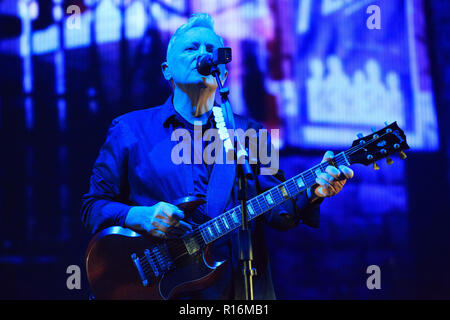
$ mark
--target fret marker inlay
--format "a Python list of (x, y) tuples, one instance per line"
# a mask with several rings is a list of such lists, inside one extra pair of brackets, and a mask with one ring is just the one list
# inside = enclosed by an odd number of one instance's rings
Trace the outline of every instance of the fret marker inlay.
[(266, 196), (266, 199), (269, 204), (273, 204), (274, 203), (270, 194), (269, 192)]
[(229, 229), (229, 226), (225, 218), (222, 218), (224, 224), (227, 229)]
[(284, 198), (287, 199), (289, 198), (289, 196), (287, 192), (287, 191), (284, 186), (281, 186), (280, 189)]

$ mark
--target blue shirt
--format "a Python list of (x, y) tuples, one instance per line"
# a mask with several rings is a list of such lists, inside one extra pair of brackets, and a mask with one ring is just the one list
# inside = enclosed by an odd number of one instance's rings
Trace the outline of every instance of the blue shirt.
[[(95, 233), (109, 226), (123, 226), (129, 209), (133, 206), (151, 206), (161, 201), (171, 203), (180, 198), (190, 195), (205, 195), (213, 164), (175, 164), (171, 157), (173, 149), (178, 142), (171, 139), (172, 132), (178, 128), (184, 128), (193, 133), (194, 127), (175, 111), (171, 96), (163, 105), (138, 111), (131, 112), (114, 119), (109, 129), (106, 140), (101, 149), (93, 167), (89, 192), (83, 196), (81, 211), (83, 223), (90, 232)], [(300, 223), (318, 228), (319, 208), (320, 201), (310, 204), (305, 194), (302, 193), (254, 220), (250, 223), (254, 255), (254, 265), (258, 273), (254, 280), (255, 299), (275, 299), (264, 235), (264, 225), (281, 230), (285, 230), (295, 227)], [(237, 248), (236, 232), (222, 241), (218, 241), (216, 253), (218, 259), (226, 258), (230, 261), (227, 270), (220, 280), (211, 287), (190, 297), (200, 299), (222, 299), (243, 298), (242, 279)], [(249, 198), (265, 191), (285, 180), (283, 173), (280, 169), (276, 175), (258, 175), (254, 181), (249, 181)], [(237, 187), (235, 183), (230, 196), (227, 210), (240, 204), (237, 198)], [(251, 120), (245, 120), (248, 128), (260, 129), (261, 125)], [(202, 130), (214, 127), (215, 123), (211, 114)], [(199, 211), (206, 213), (205, 207), (201, 207)], [(235, 114), (235, 118), (244, 119)]]

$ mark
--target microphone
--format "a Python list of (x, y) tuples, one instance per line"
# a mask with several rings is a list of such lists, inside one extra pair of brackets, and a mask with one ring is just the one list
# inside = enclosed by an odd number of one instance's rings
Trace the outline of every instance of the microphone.
[(197, 65), (196, 67), (198, 72), (202, 75), (207, 76), (211, 74), (211, 69), (213, 65), (213, 63), (211, 55), (207, 54), (206, 54), (199, 56), (197, 60)]
[(232, 58), (231, 52), (231, 48), (227, 47), (222, 48), (218, 48), (213, 50), (213, 54), (205, 54), (198, 57), (197, 61), (197, 65), (196, 67), (198, 72), (202, 75), (207, 76), (213, 73), (217, 66), (221, 64), (225, 64), (231, 62)]

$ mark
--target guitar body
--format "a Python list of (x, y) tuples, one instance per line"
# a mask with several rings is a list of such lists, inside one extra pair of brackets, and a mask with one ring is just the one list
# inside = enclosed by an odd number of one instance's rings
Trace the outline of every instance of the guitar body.
[[(153, 300), (168, 299), (175, 299), (182, 294), (205, 288), (215, 282), (225, 268), (226, 262), (215, 262), (210, 259), (208, 253), (208, 246), (203, 250), (199, 250), (191, 254), (187, 253), (174, 260), (172, 254), (176, 249), (180, 250), (185, 244), (183, 240), (162, 240), (149, 236), (144, 236), (122, 227), (110, 227), (96, 234), (89, 244), (86, 256), (86, 267), (89, 283), (96, 299), (149, 299)], [(164, 271), (165, 266), (168, 270)]]

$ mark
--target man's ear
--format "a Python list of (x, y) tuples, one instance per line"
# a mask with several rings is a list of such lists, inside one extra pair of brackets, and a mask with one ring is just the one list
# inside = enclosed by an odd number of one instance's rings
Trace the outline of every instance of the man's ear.
[(168, 81), (169, 81), (173, 78), (172, 77), (169, 66), (167, 62), (163, 62), (161, 65), (162, 72), (164, 76), (164, 78)]

